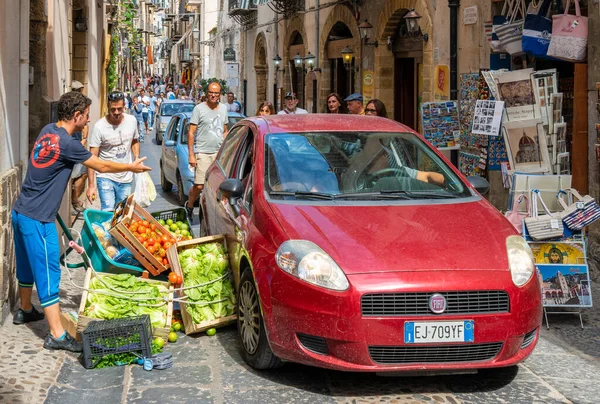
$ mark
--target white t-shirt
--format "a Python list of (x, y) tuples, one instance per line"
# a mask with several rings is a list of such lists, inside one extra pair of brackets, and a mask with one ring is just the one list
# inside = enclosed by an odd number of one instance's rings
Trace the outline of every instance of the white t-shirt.
[(142, 106), (142, 113), (147, 113), (149, 110), (148, 106), (149, 105), (145, 104), (150, 102), (150, 98), (146, 95), (142, 96), (144, 97), (138, 96), (138, 100)]
[(228, 112), (240, 112), (240, 105), (234, 102), (230, 104), (228, 103), (225, 104)]
[(298, 114), (308, 114), (308, 111), (301, 108), (296, 107), (295, 111), (292, 112), (292, 111), (287, 110), (287, 108), (278, 112), (278, 115)]
[[(123, 163), (127, 164), (133, 162), (133, 156), (131, 146), (134, 139), (138, 139), (138, 127), (136, 118), (128, 114), (123, 114), (124, 118), (120, 125), (114, 126), (107, 121), (105, 117), (101, 118), (94, 126), (89, 141), (89, 147), (99, 147), (99, 152), (98, 157), (102, 160)], [(133, 172), (111, 173), (103, 173), (97, 172), (95, 176), (109, 179), (121, 183), (128, 183), (133, 181)]]

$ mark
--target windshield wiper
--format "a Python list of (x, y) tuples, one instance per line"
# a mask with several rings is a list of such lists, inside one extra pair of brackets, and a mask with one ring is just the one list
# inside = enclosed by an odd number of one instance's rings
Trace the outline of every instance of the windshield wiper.
[(413, 198), (409, 195), (407, 195), (402, 192), (394, 193), (370, 192), (358, 192), (356, 193), (347, 193), (335, 195), (333, 199), (370, 199), (391, 199), (396, 200), (401, 199), (408, 200)]
[(311, 199), (332, 200), (335, 198), (335, 195), (327, 193), (318, 192), (298, 191), (272, 191), (268, 193), (271, 196), (293, 196), (299, 199)]
[(440, 193), (428, 191), (417, 191), (395, 190), (381, 190), (380, 193), (386, 195), (395, 195), (400, 194), (405, 195), (413, 199), (421, 199), (419, 198), (428, 199), (426, 198), (433, 199), (450, 199), (457, 198), (457, 196), (452, 194), (444, 193)]

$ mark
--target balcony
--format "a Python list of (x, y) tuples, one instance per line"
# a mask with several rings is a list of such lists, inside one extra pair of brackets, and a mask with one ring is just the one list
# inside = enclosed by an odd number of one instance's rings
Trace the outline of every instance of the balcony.
[(236, 16), (246, 16), (253, 13), (257, 12), (256, 0), (229, 0), (228, 15), (233, 17)]
[(191, 60), (190, 49), (188, 48), (182, 48), (180, 52), (180, 61), (183, 62), (190, 62)]

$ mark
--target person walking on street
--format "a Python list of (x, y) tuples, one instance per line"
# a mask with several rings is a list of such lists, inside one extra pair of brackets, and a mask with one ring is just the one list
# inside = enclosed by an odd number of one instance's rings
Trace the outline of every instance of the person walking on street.
[(344, 108), (343, 102), (340, 95), (336, 93), (332, 93), (330, 94), (329, 94), (326, 100), (327, 100), (327, 113), (335, 113), (337, 114), (346, 113), (345, 106)]
[[(12, 210), (12, 224), (14, 232), (14, 243), (16, 255), (16, 275), (19, 289), (20, 307), (13, 318), (13, 323), (19, 325), (46, 318), (50, 331), (44, 339), (44, 349), (82, 352), (82, 344), (69, 335), (63, 328), (60, 317), (59, 291), (61, 272), (59, 261), (60, 249), (55, 220), (74, 165), (80, 163), (91, 169), (104, 173), (111, 172), (142, 172), (150, 170), (141, 159), (126, 164), (100, 160), (82, 146), (81, 142), (71, 137), (73, 133), (82, 131), (89, 121), (89, 110), (91, 100), (79, 92), (71, 91), (61, 96), (57, 104), (58, 122), (46, 125), (41, 131), (34, 144), (21, 190)], [(32, 304), (31, 300), (34, 283), (44, 313), (38, 311)]]
[(143, 107), (138, 101), (137, 97), (134, 97), (132, 106), (131, 110), (132, 114), (137, 121), (137, 125), (139, 137), (138, 139), (140, 143), (143, 143), (145, 138), (144, 120), (142, 111)]
[(153, 90), (151, 89), (149, 92), (149, 99), (150, 103), (148, 107), (148, 122), (149, 130), (152, 131), (153, 127), (155, 112), (157, 105), (157, 98), (155, 95)]
[(200, 194), (204, 186), (205, 176), (207, 169), (214, 160), (221, 145), (228, 131), (228, 122), (227, 107), (223, 104), (219, 102), (222, 90), (221, 85), (217, 82), (213, 82), (208, 85), (207, 101), (199, 104), (195, 106), (191, 116), (188, 135), (189, 155), (189, 165), (194, 168), (194, 183), (190, 190), (188, 200), (185, 205), (189, 221), (193, 224), (193, 211), (194, 205)]
[(353, 93), (344, 100), (347, 102), (347, 106), (350, 114), (360, 115), (364, 115), (363, 96), (359, 93)]
[(238, 113), (242, 110), (239, 104), (235, 102), (234, 97), (234, 93), (232, 92), (228, 92), (227, 95), (227, 101), (226, 105), (228, 113), (229, 112), (234, 112)]
[(258, 116), (262, 116), (275, 115), (275, 109), (272, 103), (268, 101), (265, 101), (260, 104), (256, 114)]
[[(103, 161), (112, 161), (125, 164), (138, 159), (140, 154), (140, 146), (138, 139), (137, 120), (132, 116), (124, 113), (124, 95), (120, 92), (114, 92), (108, 95), (108, 114), (96, 122), (93, 128), (89, 143), (91, 153)], [(134, 175), (130, 172), (114, 173), (97, 173), (93, 170), (89, 170), (87, 197), (91, 204), (98, 192), (100, 199), (102, 211), (113, 211), (116, 204), (131, 195)]]
[(145, 92), (144, 88), (140, 88), (139, 93), (138, 99), (138, 103), (140, 103), (142, 107), (142, 112), (144, 125), (145, 133), (149, 133), (148, 126), (148, 115), (150, 103), (150, 99), (146, 94), (145, 96)]
[(308, 114), (308, 111), (301, 108), (297, 107), (298, 101), (296, 94), (292, 92), (288, 92), (285, 97), (286, 108), (278, 112), (278, 115), (297, 114)]

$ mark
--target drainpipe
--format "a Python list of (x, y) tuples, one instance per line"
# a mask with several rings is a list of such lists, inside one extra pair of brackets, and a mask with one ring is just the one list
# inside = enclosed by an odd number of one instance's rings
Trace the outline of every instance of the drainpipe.
[[(448, 5), (450, 9), (450, 100), (458, 100), (458, 70), (457, 52), (458, 46), (458, 12), (460, 5), (460, 0), (449, 0)], [(452, 164), (458, 167), (458, 150), (451, 150), (451, 160)]]
[[(315, 68), (319, 68), (319, 34), (320, 30), (319, 21), (320, 9), (319, 11), (320, 5), (320, 0), (315, 0), (315, 10), (316, 8), (315, 17), (315, 54), (314, 52), (315, 58), (315, 62), (314, 64)], [(317, 113), (318, 101), (319, 98), (317, 92), (318, 91), (317, 80), (312, 80), (313, 92), (313, 105), (312, 112)], [(315, 75), (316, 78), (316, 72)]]
[(24, 176), (24, 171), (27, 166), (29, 143), (29, 49), (29, 30), (30, 0), (20, 0), (19, 30), (19, 94), (19, 134), (20, 138), (19, 147), (19, 154), (21, 162), (23, 165), (22, 179)]
[[(274, 26), (274, 54), (273, 58), (278, 55), (278, 42), (279, 38), (278, 33), (278, 13), (274, 12), (273, 24)], [(277, 112), (279, 111), (278, 100), (278, 69), (274, 71), (273, 95), (273, 104)], [(269, 63), (270, 61), (266, 62)]]

